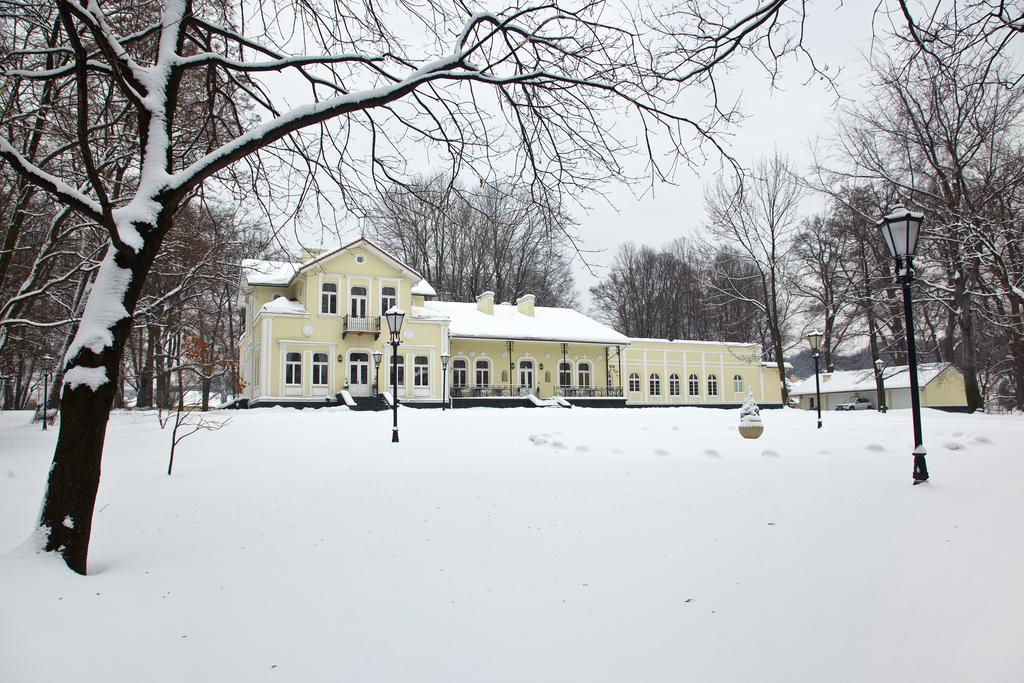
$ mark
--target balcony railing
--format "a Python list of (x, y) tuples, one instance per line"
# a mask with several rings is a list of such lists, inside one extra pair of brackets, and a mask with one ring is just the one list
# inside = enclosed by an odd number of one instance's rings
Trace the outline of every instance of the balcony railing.
[(526, 396), (534, 392), (533, 388), (528, 386), (514, 385), (489, 385), (485, 386), (455, 386), (451, 388), (450, 395), (453, 399), (466, 398), (513, 398)]
[(558, 386), (555, 390), (557, 395), (567, 398), (623, 398), (623, 388), (620, 386), (587, 386), (583, 387), (563, 386)]
[(380, 316), (356, 317), (348, 315), (343, 317), (342, 326), (342, 339), (349, 333), (360, 334), (373, 334), (376, 339), (380, 334)]

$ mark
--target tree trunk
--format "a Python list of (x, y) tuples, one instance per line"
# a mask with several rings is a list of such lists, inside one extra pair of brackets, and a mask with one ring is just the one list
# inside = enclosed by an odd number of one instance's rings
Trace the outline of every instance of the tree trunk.
[(141, 408), (151, 408), (153, 404), (153, 385), (155, 366), (155, 348), (157, 341), (157, 327), (151, 323), (147, 328), (147, 337), (143, 367), (139, 377), (136, 407)]
[[(104, 369), (106, 380), (94, 387), (84, 383), (64, 384), (59, 432), (39, 522), (40, 528), (47, 533), (45, 550), (59, 552), (69, 568), (80, 574), (86, 574), (89, 542), (101, 470), (101, 462), (106, 429), (119, 377), (122, 357), (131, 329), (132, 317), (148, 273), (166, 231), (149, 226), (138, 226), (139, 232), (147, 237), (140, 253), (117, 251), (110, 245), (97, 275), (97, 284), (120, 292), (120, 302), (127, 315), (107, 324), (111, 342), (99, 346), (94, 342), (80, 347), (67, 364), (64, 375), (67, 383), (70, 372), (74, 381), (74, 370)], [(96, 330), (92, 329), (88, 304), (79, 335), (92, 333), (95, 339)], [(129, 270), (131, 275), (127, 284), (117, 285), (119, 269)], [(96, 308), (104, 309), (110, 301), (97, 301)]]
[(209, 409), (209, 399), (211, 388), (211, 379), (207, 376), (203, 376), (201, 382), (201, 389), (202, 393), (201, 404), (201, 411), (206, 413)]

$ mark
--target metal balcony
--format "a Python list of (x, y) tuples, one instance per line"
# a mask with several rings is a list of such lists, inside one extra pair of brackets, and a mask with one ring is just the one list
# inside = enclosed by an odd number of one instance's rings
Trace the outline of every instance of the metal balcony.
[(347, 315), (343, 317), (342, 326), (342, 338), (344, 339), (347, 334), (370, 334), (374, 335), (374, 340), (378, 338), (381, 330), (380, 323), (380, 316), (355, 317)]

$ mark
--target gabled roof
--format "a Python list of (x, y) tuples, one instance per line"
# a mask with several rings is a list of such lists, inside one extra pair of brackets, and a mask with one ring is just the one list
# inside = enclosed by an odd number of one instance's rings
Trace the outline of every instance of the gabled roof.
[(515, 305), (507, 304), (494, 305), (494, 315), (481, 312), (475, 303), (428, 301), (423, 308), (432, 313), (445, 316), (450, 320), (449, 329), (451, 336), (457, 338), (476, 338), (506, 340), (575, 342), (614, 345), (629, 345), (629, 339), (611, 328), (571, 309), (547, 307), (535, 307), (533, 316), (520, 313)]
[[(820, 393), (876, 392), (874, 369), (858, 369), (860, 370), (840, 371), (821, 374)], [(910, 387), (910, 375), (908, 366), (887, 366), (883, 372), (884, 385), (886, 389), (902, 389)], [(918, 379), (920, 387), (923, 388), (949, 367), (950, 363), (927, 363), (918, 365)], [(796, 384), (790, 391), (790, 395), (815, 395), (815, 380), (813, 375)]]
[(326, 260), (354, 247), (362, 246), (412, 279), (419, 282), (414, 286), (422, 291), (433, 290), (418, 271), (385, 250), (367, 238), (361, 237), (353, 241), (325, 252), (305, 262), (288, 262), (247, 259), (242, 261), (242, 273), (247, 285), (289, 286), (298, 274), (317, 268)]

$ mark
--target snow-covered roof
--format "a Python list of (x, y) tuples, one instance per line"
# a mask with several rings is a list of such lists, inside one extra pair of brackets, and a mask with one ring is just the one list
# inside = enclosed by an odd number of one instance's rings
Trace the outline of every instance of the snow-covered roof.
[(447, 316), (450, 320), (449, 330), (452, 337), (512, 340), (535, 340), (628, 345), (629, 339), (611, 328), (571, 309), (547, 307), (535, 307), (533, 316), (520, 313), (515, 305), (503, 304), (494, 306), (493, 315), (480, 311), (475, 303), (465, 303), (430, 301), (423, 307), (432, 313)]
[(726, 342), (698, 340), (673, 339), (655, 338), (645, 338), (633, 337), (629, 339), (633, 342), (644, 343), (649, 342), (675, 344), (698, 345), (730, 346), (737, 347), (757, 347), (759, 344), (746, 342)]
[(241, 264), (243, 276), (248, 285), (258, 285), (287, 286), (291, 280), (301, 267), (301, 263), (262, 260), (254, 259), (244, 259)]
[(241, 264), (243, 276), (247, 285), (288, 286), (298, 273), (309, 270), (340, 253), (357, 246), (361, 246), (375, 253), (383, 260), (414, 279), (418, 278), (418, 282), (412, 289), (413, 294), (425, 296), (436, 296), (436, 292), (418, 271), (366, 238), (363, 237), (336, 248), (322, 252), (313, 258), (304, 262), (292, 262), (244, 259)]
[(424, 279), (421, 279), (419, 283), (412, 287), (411, 294), (428, 297), (432, 297), (436, 296), (436, 292), (432, 286)]
[[(874, 368), (822, 373), (820, 385), (822, 393), (872, 392), (876, 390)], [(910, 375), (908, 366), (887, 366), (883, 372), (884, 385), (886, 389), (901, 389), (910, 387)], [(918, 365), (918, 376), (919, 384), (922, 388), (933, 380), (951, 364), (947, 363), (928, 363)], [(790, 395), (808, 395), (815, 394), (815, 380), (813, 375), (796, 384), (790, 391)]]
[(310, 315), (301, 302), (291, 300), (282, 296), (274, 299), (261, 307), (261, 312), (277, 315), (300, 315), (306, 317)]

